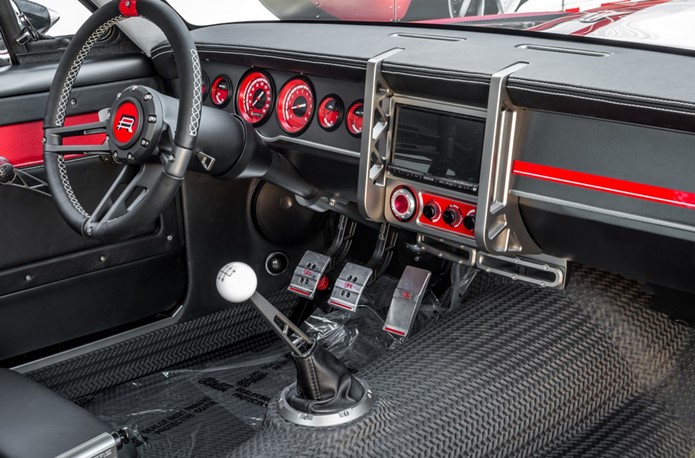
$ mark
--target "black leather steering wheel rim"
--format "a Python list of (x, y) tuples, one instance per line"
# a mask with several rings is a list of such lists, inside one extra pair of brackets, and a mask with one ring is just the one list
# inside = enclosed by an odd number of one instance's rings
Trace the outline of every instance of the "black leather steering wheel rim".
[[(44, 121), (44, 160), (49, 188), (61, 215), (71, 227), (84, 237), (107, 241), (125, 239), (150, 226), (172, 200), (181, 184), (197, 139), (202, 104), (200, 63), (194, 42), (186, 25), (176, 12), (160, 0), (114, 0), (100, 8), (82, 25), (69, 44), (57, 69), (48, 99)], [(175, 133), (166, 162), (141, 164), (135, 179), (146, 190), (134, 204), (125, 205), (126, 199), (122, 198), (120, 214), (109, 210), (108, 193), (92, 215), (86, 211), (75, 196), (67, 172), (64, 155), (68, 152), (76, 152), (76, 148), (62, 147), (62, 135), (70, 135), (64, 125), (69, 98), (78, 73), (87, 55), (97, 40), (122, 20), (134, 16), (146, 18), (160, 28), (171, 45), (175, 57), (179, 81), (180, 98)], [(102, 129), (105, 133), (108, 121), (85, 126), (83, 130)], [(108, 146), (95, 148), (97, 154), (112, 154)], [(109, 192), (113, 192), (119, 183), (114, 183)], [(127, 174), (122, 172), (118, 179), (123, 179)], [(84, 152), (91, 151), (86, 146)]]

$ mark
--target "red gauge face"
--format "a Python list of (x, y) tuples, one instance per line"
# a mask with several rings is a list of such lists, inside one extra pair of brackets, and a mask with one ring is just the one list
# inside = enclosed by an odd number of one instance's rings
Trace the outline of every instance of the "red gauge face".
[(363, 124), (363, 102), (359, 101), (354, 103), (350, 106), (348, 110), (347, 115), (346, 125), (348, 132), (354, 136), (360, 136), (362, 132)]
[(277, 116), (278, 121), (282, 129), (289, 134), (297, 134), (306, 129), (313, 115), (314, 105), (314, 99), (313, 90), (308, 81), (302, 78), (293, 78), (284, 85), (278, 95)]
[(333, 131), (338, 127), (343, 117), (344, 109), (342, 101), (336, 96), (326, 96), (321, 102), (318, 109), (318, 121), (320, 126), (327, 131)]
[(203, 100), (207, 97), (209, 88), (210, 87), (209, 82), (209, 78), (207, 74), (203, 72), (202, 71), (201, 77), (202, 75), (202, 81), (201, 88), (202, 98)]
[(211, 88), (211, 100), (215, 106), (222, 107), (226, 105), (229, 101), (231, 97), (232, 89), (232, 85), (230, 81), (226, 76), (222, 75), (217, 77), (213, 82)]
[(265, 121), (270, 113), (273, 102), (273, 93), (272, 84), (268, 76), (264, 73), (260, 71), (252, 71), (243, 77), (238, 89), (237, 98), (237, 110), (240, 116), (253, 125), (258, 125)]

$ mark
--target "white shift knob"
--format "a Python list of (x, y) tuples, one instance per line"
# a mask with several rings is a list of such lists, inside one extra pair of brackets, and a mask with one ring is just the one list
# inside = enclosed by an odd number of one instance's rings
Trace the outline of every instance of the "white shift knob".
[(257, 277), (254, 271), (249, 265), (239, 262), (231, 262), (222, 267), (217, 276), (216, 284), (218, 292), (225, 300), (235, 303), (239, 303), (247, 301), (254, 293), (257, 287)]

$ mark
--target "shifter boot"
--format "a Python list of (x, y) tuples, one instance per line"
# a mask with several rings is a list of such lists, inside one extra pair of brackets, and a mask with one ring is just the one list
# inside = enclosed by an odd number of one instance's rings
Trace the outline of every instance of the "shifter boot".
[(291, 390), (287, 396), (287, 401), (290, 406), (301, 412), (313, 414), (334, 414), (353, 407), (363, 398), (364, 388), (356, 378), (352, 376), (344, 364), (337, 358), (319, 344), (315, 343), (306, 354), (301, 356), (293, 356), (297, 373), (297, 379), (296, 390)]

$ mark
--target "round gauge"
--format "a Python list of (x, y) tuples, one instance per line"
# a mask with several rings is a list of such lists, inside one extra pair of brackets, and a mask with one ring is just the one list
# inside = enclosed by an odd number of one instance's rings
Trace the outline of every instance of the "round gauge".
[(201, 91), (203, 100), (207, 97), (209, 88), (210, 87), (208, 75), (204, 72), (201, 73), (202, 78)]
[(273, 103), (273, 89), (271, 79), (264, 73), (257, 70), (252, 70), (243, 77), (239, 85), (237, 96), (237, 111), (240, 116), (252, 125), (256, 125), (260, 124), (266, 120), (271, 112), (271, 108)]
[(349, 108), (347, 112), (346, 126), (349, 133), (352, 135), (357, 137), (361, 135), (363, 126), (363, 115), (364, 109), (362, 101), (357, 101), (352, 104)]
[(323, 99), (319, 105), (318, 112), (318, 121), (320, 126), (327, 131), (332, 131), (336, 129), (342, 120), (344, 111), (343, 103), (337, 96), (329, 95)]
[(231, 98), (232, 90), (232, 86), (231, 82), (227, 76), (221, 75), (216, 78), (213, 82), (210, 91), (211, 98), (212, 102), (215, 106), (222, 107), (226, 105)]
[(297, 77), (290, 80), (283, 86), (278, 95), (277, 114), (278, 121), (282, 129), (289, 134), (298, 134), (307, 128), (313, 115), (314, 105), (314, 99), (313, 90), (307, 79)]

